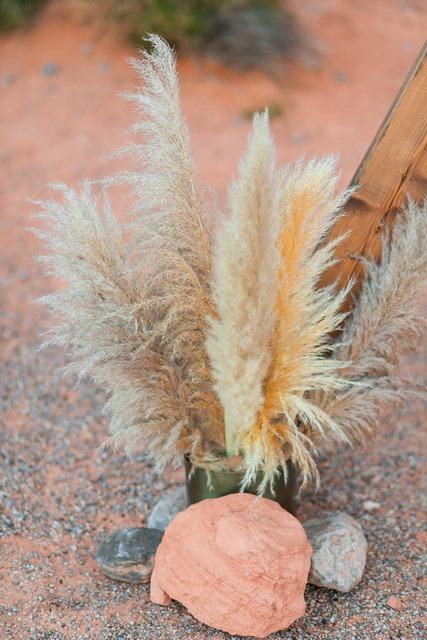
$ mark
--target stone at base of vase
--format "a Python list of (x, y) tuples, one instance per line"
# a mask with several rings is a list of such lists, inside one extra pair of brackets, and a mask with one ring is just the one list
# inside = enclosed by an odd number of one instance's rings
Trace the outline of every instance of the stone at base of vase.
[[(231, 494), (240, 492), (240, 487), (244, 474), (236, 471), (219, 471), (213, 470), (209, 471), (210, 478), (208, 482), (208, 473), (205, 469), (193, 466), (189, 460), (185, 457), (186, 485), (189, 504), (194, 504), (208, 498), (216, 498)], [(286, 484), (282, 468), (274, 483), (274, 495), (268, 487), (262, 497), (275, 501), (292, 515), (296, 515), (296, 497), (298, 490), (298, 471), (292, 463), (287, 462), (287, 477)], [(245, 493), (256, 495), (259, 485), (263, 478), (263, 474), (259, 473), (255, 481), (244, 489)]]
[(166, 606), (173, 600), (180, 602), (198, 620), (216, 629), (245, 637), (266, 638), (270, 634), (286, 628), (305, 613), (304, 593), (311, 561), (311, 548), (303, 528), (296, 518), (273, 501), (244, 493), (237, 493), (210, 500), (204, 500), (187, 508), (170, 523), (158, 548), (151, 583), (150, 596), (153, 603)]

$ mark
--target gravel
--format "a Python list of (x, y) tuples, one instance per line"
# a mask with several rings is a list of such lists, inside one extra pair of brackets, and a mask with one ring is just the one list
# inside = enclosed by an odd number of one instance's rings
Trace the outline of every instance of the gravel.
[[(136, 83), (121, 60), (132, 51), (121, 49), (98, 36), (92, 60), (79, 50), (82, 42), (92, 42), (91, 25), (68, 23), (63, 31), (61, 14), (37, 30), (9, 36), (1, 41), (4, 99), (0, 183), (2, 198), (0, 241), (0, 356), (1, 360), (0, 403), (0, 639), (13, 640), (238, 640), (200, 624), (176, 602), (166, 609), (149, 603), (148, 586), (117, 583), (104, 576), (95, 563), (96, 547), (105, 536), (121, 528), (145, 526), (152, 507), (165, 492), (183, 486), (183, 469), (157, 476), (149, 462), (98, 449), (108, 435), (108, 419), (103, 413), (104, 391), (88, 381), (77, 385), (55, 372), (66, 363), (63, 353), (54, 348), (37, 351), (40, 332), (51, 325), (42, 307), (31, 305), (31, 300), (55, 287), (50, 280), (43, 279), (31, 256), (41, 253), (35, 239), (25, 229), (30, 226), (28, 197), (51, 196), (39, 186), (60, 179), (74, 183), (84, 175), (99, 176), (108, 169), (98, 159), (124, 143), (118, 133), (130, 123), (122, 102), (113, 97), (118, 90), (129, 90)], [(385, 413), (379, 436), (361, 449), (340, 448), (332, 456), (319, 459), (322, 487), (318, 493), (310, 489), (302, 493), (298, 516), (303, 520), (342, 510), (359, 520), (368, 539), (368, 557), (364, 577), (353, 591), (343, 594), (309, 585), (306, 590), (307, 614), (288, 629), (270, 637), (274, 640), (420, 640), (427, 637), (425, 604), (426, 578), (422, 558), (426, 540), (425, 438), (421, 430), (426, 421), (425, 407), (415, 401), (400, 414)], [(342, 151), (351, 143), (354, 167), (365, 147), (359, 143), (360, 122), (373, 133), (404, 73), (393, 79), (387, 70), (401, 69), (388, 60), (370, 73), (368, 56), (358, 56), (355, 48), (349, 84), (339, 84), (339, 99), (323, 100), (328, 90), (326, 70), (320, 75), (321, 95), (309, 92), (314, 77), (304, 70), (301, 92), (289, 93), (293, 108), (308, 119), (295, 124), (295, 132), (309, 125), (308, 152), (335, 151), (338, 129)], [(340, 102), (346, 89), (361, 96), (372, 73), (380, 86), (371, 101), (375, 108), (382, 92), (386, 97), (376, 110), (364, 109), (362, 118), (352, 120), (349, 131), (330, 119), (329, 108)], [(322, 106), (322, 116), (329, 139), (313, 147), (317, 120), (310, 124), (309, 103)], [(331, 3), (330, 19), (356, 24), (351, 3)], [(413, 40), (423, 29), (389, 4), (396, 23)], [(48, 95), (42, 68), (51, 58), (62, 72), (53, 76), (59, 93)], [(283, 148), (288, 144), (287, 119), (278, 135), (284, 159), (300, 150)], [(420, 377), (426, 373), (423, 356), (411, 357), (410, 368)], [(227, 152), (235, 156), (235, 149), (220, 146), (212, 164), (213, 174)], [(219, 119), (208, 135), (200, 137), (209, 149), (221, 127)], [(115, 61), (110, 74), (99, 73), (97, 64), (110, 59)], [(190, 67), (186, 107), (189, 111), (195, 72)], [(331, 44), (331, 60), (341, 53), (340, 33)], [(333, 38), (335, 22), (325, 23), (322, 39)], [(215, 83), (208, 75), (204, 90), (210, 102)], [(398, 45), (399, 32), (392, 41), (400, 60), (404, 55)], [(364, 29), (354, 30), (353, 38), (373, 24), (374, 20), (361, 23)], [(87, 138), (80, 132), (96, 128), (96, 136)], [(234, 100), (234, 85), (222, 91)], [(202, 109), (203, 128), (211, 114)], [(362, 79), (359, 85), (351, 84), (356, 75)], [(225, 111), (227, 120), (232, 121), (232, 111)], [(401, 63), (409, 67), (413, 56)], [(97, 118), (88, 119), (91, 108)]]
[[(1, 334), (7, 336), (0, 399), (3, 439), (0, 455), (2, 471), (0, 525), (2, 560), (0, 583), (0, 636), (6, 640), (17, 638), (78, 640), (86, 638), (152, 640), (230, 638), (195, 621), (178, 603), (164, 609), (150, 603), (147, 586), (119, 584), (106, 578), (96, 566), (95, 547), (104, 536), (120, 528), (145, 525), (148, 512), (166, 490), (181, 487), (183, 470), (157, 477), (149, 463), (141, 458), (132, 461), (109, 450), (96, 450), (108, 434), (107, 420), (102, 411), (104, 399), (103, 391), (87, 381), (74, 388), (69, 380), (63, 380), (54, 370), (64, 364), (63, 354), (52, 348), (37, 353), (38, 330), (49, 322), (39, 307), (29, 323), (27, 314), (8, 306), (0, 319)], [(421, 404), (412, 404), (400, 415), (384, 415), (382, 433), (361, 450), (339, 449), (332, 457), (319, 459), (323, 485), (317, 494), (308, 489), (302, 496), (298, 516), (303, 520), (341, 509), (361, 522), (368, 540), (368, 558), (365, 574), (360, 584), (347, 595), (310, 586), (306, 587), (307, 614), (289, 629), (271, 636), (276, 639), (369, 638), (425, 638), (426, 632), (423, 621), (422, 594), (426, 586), (421, 557), (425, 542), (425, 489), (422, 470), (423, 445)], [(31, 298), (30, 284), (9, 270), (10, 292), (18, 285)], [(391, 595), (401, 600), (400, 611), (389, 606)], [(420, 368), (421, 356), (412, 357), (412, 369)]]

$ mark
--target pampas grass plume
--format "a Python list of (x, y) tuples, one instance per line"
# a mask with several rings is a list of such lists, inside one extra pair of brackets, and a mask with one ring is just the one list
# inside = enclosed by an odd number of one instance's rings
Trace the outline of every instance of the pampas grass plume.
[(263, 383), (271, 358), (271, 338), (276, 320), (275, 301), (277, 293), (279, 258), (276, 241), (279, 230), (279, 213), (277, 195), (274, 145), (269, 127), (268, 112), (255, 116), (245, 155), (240, 163), (239, 176), (231, 189), (230, 198), (230, 215), (219, 232), (216, 244), (214, 286), (214, 298), (216, 305), (216, 315), (210, 316), (210, 326), (206, 346), (212, 365), (216, 383), (215, 387), (224, 409), (226, 451), (229, 456), (238, 453), (240, 434), (249, 432), (263, 403)]
[[(112, 442), (124, 445), (128, 453), (147, 448), (160, 469), (169, 461), (180, 462), (184, 453), (191, 453), (195, 459), (203, 458), (212, 447), (223, 448), (223, 411), (213, 388), (210, 364), (204, 346), (208, 315), (214, 311), (210, 290), (211, 268), (210, 241), (188, 146), (188, 134), (179, 103), (179, 90), (174, 54), (162, 39), (151, 36), (152, 53), (142, 52), (142, 59), (133, 63), (146, 85), (133, 97), (139, 106), (141, 117), (134, 129), (144, 134), (144, 141), (128, 149), (138, 164), (144, 164), (140, 172), (122, 174), (116, 179), (104, 180), (104, 188), (117, 181), (132, 184), (136, 196), (132, 224), (124, 229), (117, 221), (106, 199), (86, 182), (79, 193), (62, 184), (63, 202), (40, 202), (46, 229), (40, 233), (51, 254), (44, 259), (48, 270), (69, 283), (69, 287), (43, 300), (61, 320), (47, 340), (68, 347), (73, 361), (67, 370), (83, 375), (90, 374), (111, 393), (107, 407), (112, 415)], [(124, 242), (130, 231), (131, 241)]]
[(278, 241), (281, 256), (280, 283), (276, 300), (277, 321), (271, 347), (272, 357), (264, 384), (264, 402), (259, 411), (255, 425), (241, 441), (247, 468), (245, 483), (251, 483), (260, 469), (265, 473), (261, 490), (272, 480), (279, 466), (285, 464), (284, 449), (285, 442), (291, 445), (291, 458), (301, 470), (304, 483), (313, 477), (317, 478), (317, 471), (312, 455), (315, 449), (307, 433), (308, 428), (319, 432), (326, 438), (337, 435), (346, 438), (338, 424), (302, 395), (307, 391), (318, 388), (331, 391), (341, 384), (337, 374), (337, 362), (325, 357), (330, 352), (329, 335), (344, 320), (340, 310), (346, 291), (338, 293), (332, 288), (317, 289), (319, 278), (333, 261), (333, 249), (336, 242), (320, 245), (336, 220), (341, 216), (348, 193), (334, 195), (338, 176), (335, 169), (336, 162), (332, 157), (305, 163), (301, 160), (283, 174), (280, 189), (281, 230)]
[(398, 408), (415, 395), (424, 395), (422, 387), (408, 375), (405, 364), (405, 355), (415, 350), (427, 323), (419, 310), (419, 295), (427, 280), (427, 198), (420, 207), (410, 200), (398, 217), (391, 232), (385, 231), (382, 241), (382, 255), (379, 263), (365, 260), (366, 274), (362, 290), (351, 317), (347, 322), (339, 345), (335, 349), (335, 357), (347, 364), (339, 372), (342, 378), (356, 384), (332, 394), (319, 393), (314, 399), (333, 420), (337, 421), (351, 438), (359, 440), (378, 427), (382, 408), (387, 404)]

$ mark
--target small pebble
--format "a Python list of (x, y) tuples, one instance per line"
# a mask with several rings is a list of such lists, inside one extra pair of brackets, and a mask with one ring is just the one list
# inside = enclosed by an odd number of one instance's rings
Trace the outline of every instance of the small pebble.
[(380, 503), (373, 501), (369, 500), (362, 502), (362, 508), (366, 511), (370, 512), (378, 509), (382, 506)]
[(0, 82), (1, 85), (3, 86), (7, 86), (11, 85), (15, 81), (16, 77), (13, 73), (8, 73), (1, 77)]
[(345, 84), (348, 82), (348, 75), (346, 72), (340, 71), (336, 71), (334, 74), (334, 78), (338, 83)]
[(306, 141), (306, 135), (302, 132), (296, 132), (292, 134), (291, 139), (292, 143), (296, 145), (300, 145), (305, 143)]
[(163, 531), (151, 528), (133, 527), (118, 531), (109, 536), (101, 542), (96, 551), (96, 560), (99, 567), (106, 575), (113, 579), (136, 584), (149, 582), (153, 568), (155, 554), (163, 536)]
[(83, 44), (82, 44), (80, 49), (83, 55), (89, 55), (93, 52), (94, 48), (94, 44), (92, 42), (88, 42)]
[(402, 609), (402, 604), (401, 600), (397, 597), (393, 595), (387, 599), (387, 605), (391, 608), (398, 611)]
[(57, 65), (53, 63), (48, 63), (44, 65), (43, 70), (43, 75), (47, 76), (48, 77), (55, 75), (57, 73), (58, 69)]
[(107, 62), (103, 62), (98, 65), (98, 70), (102, 73), (104, 74), (109, 72), (110, 71), (112, 66), (111, 63)]

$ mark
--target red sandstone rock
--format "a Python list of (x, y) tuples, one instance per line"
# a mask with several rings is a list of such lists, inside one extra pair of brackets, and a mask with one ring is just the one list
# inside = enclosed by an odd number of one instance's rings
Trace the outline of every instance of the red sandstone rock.
[(156, 580), (151, 579), (150, 594), (151, 601), (156, 604), (160, 605), (167, 606), (171, 603), (171, 599), (165, 591), (158, 585)]
[(303, 528), (297, 520), (273, 501), (242, 493), (203, 501), (178, 514), (168, 527), (157, 551), (151, 582), (151, 600), (158, 604), (168, 604), (168, 597), (180, 602), (199, 620), (213, 627), (233, 634), (263, 637), (287, 627), (305, 612), (304, 592), (310, 566), (311, 548)]

